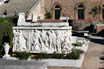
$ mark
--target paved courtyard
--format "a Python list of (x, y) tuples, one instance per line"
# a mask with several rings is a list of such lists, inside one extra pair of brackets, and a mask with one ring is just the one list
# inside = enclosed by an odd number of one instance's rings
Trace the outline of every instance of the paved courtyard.
[[(85, 53), (85, 58), (82, 66), (81, 69), (104, 69), (104, 62), (103, 64), (104, 61), (101, 61), (99, 58), (102, 56), (104, 56), (104, 38), (103, 37), (95, 36), (90, 36), (91, 42), (90, 42), (88, 51)], [(77, 68), (72, 68), (58, 67), (49, 67), (49, 69), (79, 69)]]
[(95, 36), (90, 36), (91, 41), (89, 47), (88, 51), (85, 55), (85, 59), (81, 69), (104, 69), (104, 62), (103, 64), (104, 61), (100, 60), (99, 58), (102, 56), (104, 56), (104, 38), (103, 37)]

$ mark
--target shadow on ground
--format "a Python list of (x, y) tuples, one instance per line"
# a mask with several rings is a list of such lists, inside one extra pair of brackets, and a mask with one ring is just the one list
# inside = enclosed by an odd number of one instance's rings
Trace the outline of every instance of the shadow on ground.
[(98, 38), (93, 38), (89, 37), (87, 38), (91, 40), (90, 41), (95, 43), (104, 45), (104, 36), (103, 38), (104, 34), (103, 36), (97, 34), (93, 34), (91, 35)]
[(104, 45), (104, 39), (100, 39), (90, 38), (92, 43), (93, 41), (95, 43)]
[(101, 31), (95, 34), (92, 34), (93, 36), (104, 37), (104, 30)]
[(104, 67), (100, 67), (102, 68), (98, 68), (100, 69), (104, 69)]

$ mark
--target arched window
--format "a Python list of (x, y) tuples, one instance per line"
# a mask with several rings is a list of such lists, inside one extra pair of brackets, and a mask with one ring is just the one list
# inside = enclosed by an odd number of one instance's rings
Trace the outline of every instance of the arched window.
[(56, 5), (55, 8), (55, 19), (60, 19), (60, 17), (61, 9), (59, 5)]
[(84, 15), (85, 17), (84, 12), (84, 6), (83, 5), (79, 5), (78, 8), (78, 19), (84, 19)]
[(102, 5), (102, 18), (104, 21), (104, 5)]

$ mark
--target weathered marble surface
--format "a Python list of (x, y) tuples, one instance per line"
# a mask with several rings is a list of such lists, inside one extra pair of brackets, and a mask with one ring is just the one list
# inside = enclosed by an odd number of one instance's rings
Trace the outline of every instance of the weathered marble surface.
[(25, 21), (25, 13), (19, 13), (19, 16), (18, 23), (16, 24), (21, 25), (25, 25), (26, 21), (25, 23), (26, 19)]
[(47, 69), (47, 63), (35, 61), (31, 61), (17, 60), (10, 60), (0, 59), (0, 69)]
[(41, 52), (54, 53), (52, 52), (63, 53), (61, 52), (65, 53), (70, 52), (72, 48), (71, 43), (71, 27), (45, 27), (47, 28), (43, 27), (14, 27), (13, 30), (14, 34), (13, 45), (13, 52), (20, 51), (26, 51), (34, 53), (39, 53)]

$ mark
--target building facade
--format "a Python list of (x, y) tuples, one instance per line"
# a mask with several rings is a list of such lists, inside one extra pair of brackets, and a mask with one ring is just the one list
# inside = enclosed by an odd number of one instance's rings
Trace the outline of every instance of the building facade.
[(45, 11), (48, 11), (52, 13), (52, 18), (55, 19), (59, 19), (60, 16), (69, 16), (71, 20), (72, 19), (76, 19), (74, 20), (81, 19), (97, 19), (98, 16), (102, 21), (104, 18), (104, 1), (102, 0), (44, 0), (44, 7)]

